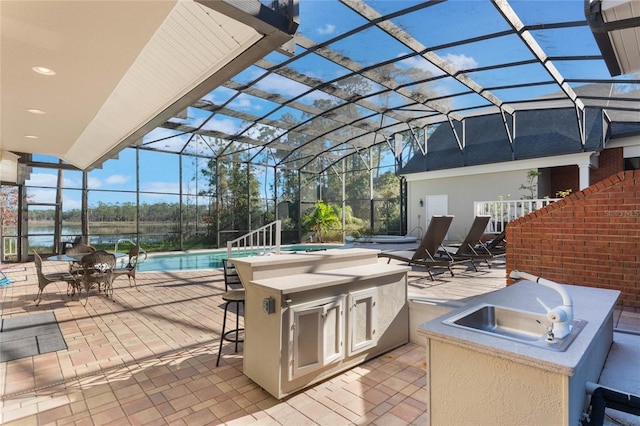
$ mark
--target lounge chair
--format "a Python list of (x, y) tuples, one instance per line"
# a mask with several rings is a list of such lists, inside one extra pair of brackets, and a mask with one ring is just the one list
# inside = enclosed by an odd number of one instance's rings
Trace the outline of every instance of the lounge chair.
[(441, 257), (436, 257), (437, 252), (442, 248), (442, 243), (448, 231), (454, 216), (433, 216), (419, 246), (415, 251), (411, 250), (385, 251), (381, 252), (378, 256), (387, 258), (401, 261), (413, 265), (421, 266), (426, 268), (431, 279), (434, 280), (431, 269), (436, 268), (447, 268), (453, 277), (452, 265), (455, 261), (454, 259), (445, 255)]
[(506, 251), (505, 230), (495, 236), (490, 242), (483, 244), (483, 247), (488, 251), (495, 257), (506, 256)]
[(485, 261), (490, 268), (489, 260), (493, 259), (493, 255), (481, 242), (482, 237), (490, 220), (491, 216), (480, 215), (476, 216), (465, 238), (460, 244), (448, 245), (437, 253), (437, 257), (453, 258), (457, 262), (462, 262), (469, 261), (477, 272), (477, 261)]

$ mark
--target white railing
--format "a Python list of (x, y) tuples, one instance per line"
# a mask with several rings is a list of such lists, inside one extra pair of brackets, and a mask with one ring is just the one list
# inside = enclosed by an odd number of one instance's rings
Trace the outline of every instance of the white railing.
[(504, 230), (506, 224), (515, 219), (526, 215), (534, 211), (544, 207), (551, 203), (559, 200), (559, 198), (546, 198), (543, 199), (509, 200), (487, 201), (478, 201), (474, 202), (474, 215), (490, 215), (491, 218), (487, 227), (486, 232), (491, 233), (499, 233)]
[(281, 221), (277, 220), (271, 223), (233, 240), (227, 241), (227, 258), (238, 257), (242, 257), (254, 255), (262, 255), (270, 253), (279, 254), (281, 245)]
[(17, 256), (17, 237), (13, 236), (7, 237), (2, 237), (1, 255), (0, 258), (3, 262), (5, 260), (10, 256)]

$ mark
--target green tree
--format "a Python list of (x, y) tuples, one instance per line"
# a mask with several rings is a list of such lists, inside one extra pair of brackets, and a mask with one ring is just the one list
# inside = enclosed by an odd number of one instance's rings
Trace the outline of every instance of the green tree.
[(340, 220), (334, 208), (320, 200), (319, 200), (316, 205), (309, 214), (303, 215), (302, 222), (305, 232), (314, 231), (317, 233), (319, 241), (324, 243), (324, 236), (329, 229), (340, 227)]
[(529, 194), (523, 196), (523, 199), (532, 199), (537, 198), (538, 178), (542, 173), (536, 169), (532, 169), (527, 172), (527, 180), (525, 184), (520, 185), (519, 189), (524, 190), (529, 192)]

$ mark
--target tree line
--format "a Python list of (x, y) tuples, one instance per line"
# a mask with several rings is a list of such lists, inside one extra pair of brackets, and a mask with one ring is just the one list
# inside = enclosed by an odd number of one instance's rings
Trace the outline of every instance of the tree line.
[[(137, 209), (135, 203), (128, 202), (110, 204), (101, 202), (95, 207), (90, 207), (88, 213), (88, 218), (89, 222), (120, 222), (135, 221)], [(180, 217), (180, 203), (171, 203), (161, 202), (152, 204), (144, 203), (139, 206), (139, 220), (150, 222), (177, 222)], [(29, 210), (29, 220), (44, 221), (51, 221), (55, 220), (55, 209), (50, 209)], [(62, 212), (62, 218), (63, 222), (81, 222), (81, 209), (72, 209)], [(182, 204), (182, 211), (183, 215), (192, 216), (196, 211), (196, 205)]]

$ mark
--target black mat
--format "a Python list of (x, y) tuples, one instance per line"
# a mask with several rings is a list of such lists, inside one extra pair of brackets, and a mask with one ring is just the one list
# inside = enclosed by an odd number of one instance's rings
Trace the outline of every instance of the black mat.
[(45, 353), (66, 349), (67, 347), (54, 314), (50, 312), (38, 314), (0, 319), (0, 362), (4, 362)]

